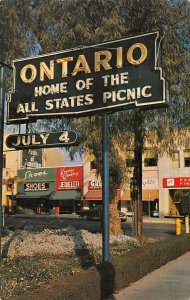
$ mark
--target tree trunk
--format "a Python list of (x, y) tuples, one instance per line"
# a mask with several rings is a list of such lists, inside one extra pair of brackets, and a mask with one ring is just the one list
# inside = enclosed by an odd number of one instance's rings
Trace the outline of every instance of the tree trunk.
[(118, 214), (118, 211), (117, 206), (118, 202), (115, 198), (116, 201), (112, 202), (114, 203), (110, 203), (110, 207), (109, 211), (110, 215), (110, 234), (113, 235), (118, 235), (123, 233), (123, 232), (121, 228), (121, 221)]

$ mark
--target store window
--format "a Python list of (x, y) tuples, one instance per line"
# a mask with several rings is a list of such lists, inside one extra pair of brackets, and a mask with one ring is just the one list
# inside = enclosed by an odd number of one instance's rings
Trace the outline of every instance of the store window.
[(97, 162), (95, 156), (92, 154), (91, 153), (90, 160), (90, 169), (92, 172), (96, 172), (97, 168)]
[(172, 159), (172, 168), (179, 168), (180, 166), (179, 151), (173, 151), (171, 155)]
[(6, 155), (3, 155), (3, 168), (6, 168)]
[(126, 167), (134, 167), (134, 151), (132, 150), (127, 150), (126, 153)]
[(148, 149), (144, 150), (143, 157), (144, 155), (144, 167), (152, 167), (157, 166), (158, 158), (158, 157), (156, 149)]
[(96, 160), (90, 162), (90, 167), (91, 171), (95, 172), (97, 168), (97, 164)]
[(184, 167), (190, 167), (190, 150), (185, 150), (184, 153)]

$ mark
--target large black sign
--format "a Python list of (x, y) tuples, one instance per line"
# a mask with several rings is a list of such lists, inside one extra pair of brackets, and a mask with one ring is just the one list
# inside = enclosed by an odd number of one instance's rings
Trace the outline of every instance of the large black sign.
[(52, 132), (36, 134), (23, 134), (9, 135), (6, 140), (6, 144), (8, 148), (14, 148), (19, 150), (26, 149), (46, 148), (55, 147), (60, 147), (76, 145), (78, 141), (77, 140), (77, 136), (76, 132), (71, 130), (72, 131)]
[(115, 110), (132, 108), (141, 106), (152, 107), (160, 106), (166, 102), (165, 80), (162, 76), (162, 71), (158, 64), (158, 43), (160, 43), (159, 32), (154, 32), (138, 36), (104, 43), (83, 48), (52, 53), (13, 61), (14, 77), (14, 89), (10, 97), (8, 104), (8, 123), (23, 123), (30, 119), (43, 118), (59, 116), (76, 116), (94, 114), (100, 111), (106, 111), (111, 112)]

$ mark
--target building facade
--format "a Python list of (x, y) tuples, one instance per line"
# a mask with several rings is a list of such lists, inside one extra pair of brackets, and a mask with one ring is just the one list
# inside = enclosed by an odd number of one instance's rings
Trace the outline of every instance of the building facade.
[(18, 200), (17, 195), (20, 188), (20, 184), (23, 184), (23, 179), (21, 175), (23, 172), (18, 170), (29, 170), (27, 169), (37, 170), (45, 166), (50, 166), (63, 165), (64, 161), (63, 152), (58, 149), (38, 149), (19, 151), (12, 149), (7, 148), (5, 141), (8, 134), (4, 135), (3, 160), (3, 171), (2, 194), (2, 205), (6, 213), (7, 212), (11, 212), (15, 211)]
[[(96, 167), (92, 160), (85, 161), (81, 165), (71, 166), (64, 166), (63, 152), (58, 149), (48, 149), (41, 154), (33, 150), (21, 154), (17, 151), (6, 151), (5, 147), (4, 158), (3, 183), (3, 205), (8, 208), (15, 203), (22, 207), (30, 207), (35, 213), (49, 213), (56, 208), (58, 213), (77, 212), (83, 209), (88, 209), (97, 204), (102, 204), (102, 182), (100, 176), (97, 176)], [(190, 195), (190, 150), (181, 148), (161, 157), (156, 153), (155, 149), (147, 148), (143, 154), (142, 190), (143, 210), (144, 214), (151, 215), (155, 211), (159, 212), (160, 217), (182, 214), (181, 203), (181, 199), (183, 195)], [(130, 184), (127, 188), (119, 190), (117, 194), (119, 203), (119, 209), (122, 211), (132, 210)], [(126, 156), (126, 162), (128, 169), (129, 183), (133, 175), (133, 168), (134, 158), (131, 150)]]
[[(2, 191), (2, 205), (4, 209), (7, 213), (12, 211), (15, 204), (13, 200), (15, 193), (16, 195), (17, 189), (17, 171), (19, 167), (19, 152), (11, 149), (11, 150), (7, 148), (6, 144), (4, 143), (4, 145), (3, 150), (4, 148), (3, 157), (3, 170)], [(4, 135), (4, 141), (5, 141), (7, 135)]]
[(181, 202), (183, 195), (187, 195), (190, 200), (190, 149), (179, 148), (179, 149), (173, 152), (171, 157), (165, 156), (160, 158), (158, 166), (159, 168), (159, 198), (160, 202), (159, 209), (161, 216), (168, 214), (169, 215), (180, 215), (182, 211)]
[[(182, 213), (181, 200), (184, 194), (190, 199), (190, 149), (186, 149), (181, 147), (177, 150), (173, 151), (168, 155), (159, 156), (155, 148), (149, 148), (145, 149), (143, 154), (142, 179), (142, 191), (143, 213), (149, 215), (154, 215), (154, 212), (158, 212), (160, 217), (181, 215)], [(95, 170), (90, 162), (86, 162), (84, 166), (84, 171), (85, 175), (84, 180), (84, 186), (83, 205), (85, 208), (89, 208), (96, 204), (100, 204), (102, 197), (102, 186), (101, 179), (96, 174)], [(117, 194), (119, 202), (119, 209), (124, 212), (132, 210), (131, 196), (130, 183), (127, 188), (119, 190)], [(132, 150), (126, 156), (126, 162), (128, 169), (129, 183), (133, 176), (134, 154)]]

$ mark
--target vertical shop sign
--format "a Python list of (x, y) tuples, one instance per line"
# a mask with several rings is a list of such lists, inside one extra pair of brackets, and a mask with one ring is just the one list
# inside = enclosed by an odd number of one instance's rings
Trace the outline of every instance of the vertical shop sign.
[(21, 156), (21, 168), (41, 168), (43, 165), (43, 161), (42, 157), (43, 157), (42, 149), (31, 149), (27, 150), (23, 150)]

